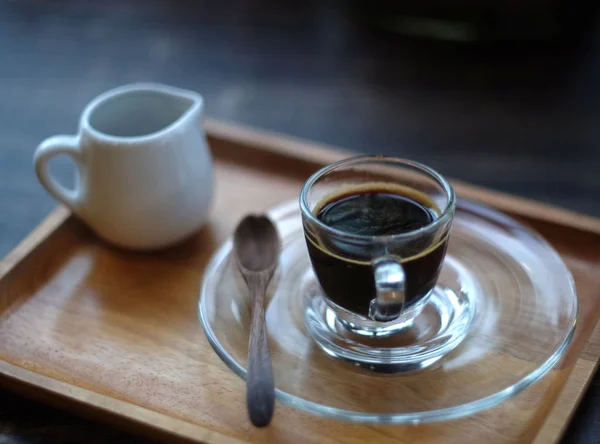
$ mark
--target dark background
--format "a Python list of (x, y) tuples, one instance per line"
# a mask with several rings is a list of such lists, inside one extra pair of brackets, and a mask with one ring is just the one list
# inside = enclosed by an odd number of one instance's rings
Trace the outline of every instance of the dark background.
[[(170, 1), (166, 0), (80, 1), (17, 0), (0, 2), (0, 257), (4, 256), (56, 205), (37, 182), (32, 167), (32, 154), (39, 141), (56, 133), (75, 133), (80, 110), (97, 94), (120, 84), (138, 81), (157, 81), (196, 90), (205, 96), (209, 116), (312, 139), (362, 152), (391, 154), (423, 161), (447, 175), (600, 217), (600, 27), (591, 11), (580, 9), (582, 2), (497, 2), (500, 6), (477, 13), (444, 9), (443, 16), (463, 25), (440, 25), (441, 21), (415, 22), (412, 18), (423, 10), (410, 10), (411, 21), (398, 19), (386, 2), (373, 3), (332, 1)], [(135, 438), (0, 390), (0, 443), (130, 442)], [(600, 443), (600, 381), (596, 377), (564, 440), (569, 443)], [(73, 180), (70, 162), (62, 159), (54, 164), (56, 174), (65, 181)], [(433, 29), (437, 35), (405, 36)], [(440, 41), (440, 35), (461, 42)]]

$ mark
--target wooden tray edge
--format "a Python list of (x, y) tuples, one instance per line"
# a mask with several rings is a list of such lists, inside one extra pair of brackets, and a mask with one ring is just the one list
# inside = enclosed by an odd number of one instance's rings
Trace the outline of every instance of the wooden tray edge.
[(24, 239), (2, 259), (0, 259), (0, 280), (3, 278), (30, 253), (68, 219), (71, 213), (65, 206), (58, 206)]
[(215, 444), (239, 444), (247, 443), (196, 424), (179, 419), (124, 401), (113, 398), (57, 380), (11, 364), (5, 361), (0, 360), (0, 385), (17, 391), (23, 394), (57, 406), (71, 405), (76, 404), (79, 409), (76, 413), (92, 418), (110, 422), (127, 430), (132, 430), (140, 434), (156, 438), (157, 433), (170, 440), (174, 439)]
[[(576, 362), (552, 407), (549, 414), (545, 419), (532, 444), (549, 444), (558, 443), (566, 430), (573, 415), (577, 407), (584, 395), (590, 383), (592, 378), (600, 366), (600, 359), (593, 362), (579, 357)], [(600, 323), (597, 323), (580, 354), (587, 352), (592, 352), (592, 349), (598, 350), (600, 342)]]
[[(202, 440), (213, 443), (239, 443), (244, 442), (212, 430), (122, 401), (118, 400), (47, 377), (0, 360), (0, 384), (23, 389), (28, 395), (33, 397), (41, 390), (55, 399), (74, 402), (83, 407), (89, 407), (116, 422), (124, 418), (130, 423), (139, 424), (139, 429), (150, 428), (178, 438), (188, 440)], [(207, 134), (211, 137), (261, 150), (267, 150), (289, 157), (311, 162), (330, 163), (355, 154), (328, 146), (308, 142), (278, 134), (255, 130), (242, 126), (208, 119), (205, 124)], [(600, 219), (524, 198), (518, 197), (453, 180), (453, 185), (459, 195), (478, 201), (511, 213), (600, 234)], [(598, 361), (593, 365), (585, 367), (580, 357), (572, 370), (555, 403), (536, 436), (534, 444), (543, 444), (557, 441), (563, 433), (574, 410), (584, 393), (598, 365)], [(69, 209), (59, 206), (0, 262), (0, 280), (4, 277), (70, 217)], [(600, 324), (597, 323), (583, 350), (591, 349), (590, 343), (600, 343)], [(568, 388), (576, 393), (576, 397), (566, 393)]]
[[(258, 150), (267, 150), (291, 158), (295, 158), (307, 162), (321, 164), (327, 164), (358, 154), (327, 145), (316, 143), (294, 138), (286, 135), (254, 129), (242, 125), (208, 119), (205, 123), (206, 132), (210, 137), (231, 143), (240, 144)], [(456, 192), (462, 197), (477, 201), (507, 212), (552, 223), (556, 223), (586, 231), (600, 233), (600, 218), (589, 216), (530, 199), (512, 195), (465, 183), (458, 180), (450, 180)]]

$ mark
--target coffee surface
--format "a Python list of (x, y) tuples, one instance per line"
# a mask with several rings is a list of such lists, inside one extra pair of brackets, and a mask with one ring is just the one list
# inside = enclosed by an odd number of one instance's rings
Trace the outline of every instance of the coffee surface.
[(435, 219), (436, 215), (433, 209), (428, 208), (422, 203), (412, 197), (393, 193), (386, 191), (368, 191), (347, 196), (325, 204), (317, 214), (317, 218), (327, 225), (338, 230), (357, 235), (375, 236), (399, 234), (418, 229), (427, 225)]

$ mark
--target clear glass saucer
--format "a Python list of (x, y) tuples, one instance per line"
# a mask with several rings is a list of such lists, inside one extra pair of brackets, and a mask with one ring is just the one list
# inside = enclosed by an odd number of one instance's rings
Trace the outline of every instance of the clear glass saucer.
[[(419, 335), (401, 339), (348, 336), (340, 342), (333, 336), (341, 327), (323, 305), (307, 254), (298, 205), (293, 201), (273, 209), (268, 214), (276, 224), (283, 243), (279, 266), (269, 288), (266, 316), (277, 398), (282, 402), (315, 414), (363, 423), (417, 423), (457, 418), (491, 407), (513, 396), (541, 378), (562, 356), (574, 332), (577, 310), (577, 299), (571, 275), (556, 251), (539, 236), (512, 218), (478, 204), (462, 201), (457, 207), (447, 255), (436, 290), (416, 319)], [(246, 377), (250, 316), (250, 299), (244, 282), (232, 258), (232, 243), (229, 239), (216, 253), (206, 270), (199, 305), (200, 318), (209, 341), (222, 360), (240, 377)], [(394, 352), (399, 354), (441, 335), (452, 325), (460, 332), (427, 369), (400, 374), (383, 374), (354, 359), (339, 359), (340, 355), (330, 351), (311, 324), (315, 316), (319, 326), (330, 325), (322, 333), (339, 346), (353, 348), (354, 342), (386, 348), (385, 341), (392, 341)], [(445, 315), (421, 318), (434, 310)]]

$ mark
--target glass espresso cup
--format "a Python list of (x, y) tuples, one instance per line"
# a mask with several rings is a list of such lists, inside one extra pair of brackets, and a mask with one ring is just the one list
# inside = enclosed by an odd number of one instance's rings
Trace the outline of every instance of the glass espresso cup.
[(361, 156), (337, 162), (322, 169), (309, 178), (301, 191), (300, 202), (305, 238), (312, 266), (327, 305), (343, 326), (355, 333), (371, 336), (388, 336), (403, 328), (423, 309), (436, 284), (446, 251), (451, 224), (455, 208), (455, 194), (447, 180), (429, 167), (412, 161), (380, 156)]

